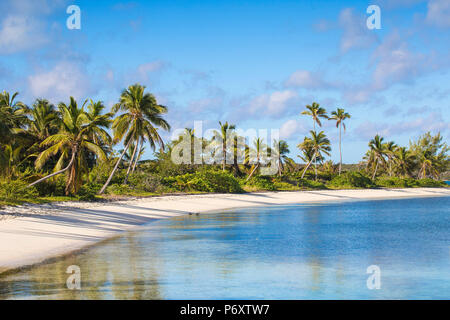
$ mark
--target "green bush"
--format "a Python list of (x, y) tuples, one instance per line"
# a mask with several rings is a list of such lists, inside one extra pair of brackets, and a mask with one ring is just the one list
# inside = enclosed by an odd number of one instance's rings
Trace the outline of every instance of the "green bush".
[(35, 185), (35, 187), (40, 197), (41, 196), (64, 196), (65, 194), (66, 181), (64, 175), (58, 175), (56, 176), (51, 178), (43, 181)]
[(119, 184), (112, 184), (106, 188), (106, 193), (107, 193), (111, 195), (131, 195), (135, 194), (135, 190), (132, 189), (129, 185)]
[(100, 184), (88, 183), (83, 185), (80, 189), (77, 194), (80, 201), (92, 201), (96, 200), (96, 195), (101, 188), (103, 186)]
[(375, 186), (371, 179), (359, 172), (345, 172), (335, 177), (327, 185), (334, 188), (369, 188)]
[(434, 180), (430, 178), (426, 178), (418, 180), (417, 181), (419, 187), (446, 187), (448, 186), (444, 181)]
[(271, 177), (267, 176), (253, 176), (252, 178), (247, 181), (243, 180), (242, 184), (249, 187), (252, 187), (257, 190), (262, 190), (273, 191), (277, 190)]
[(28, 183), (22, 180), (4, 180), (0, 182), (0, 200), (7, 201), (25, 201), (35, 199), (38, 197), (38, 192), (34, 186), (28, 188)]
[(135, 190), (144, 192), (161, 193), (165, 191), (165, 188), (161, 181), (162, 181), (162, 177), (152, 174), (148, 174), (144, 172), (137, 172), (129, 176), (129, 183)]
[(235, 177), (230, 173), (217, 170), (205, 169), (195, 173), (191, 173), (179, 176), (162, 178), (162, 183), (166, 186), (175, 190), (187, 192), (192, 191), (209, 192), (232, 193), (239, 193), (244, 192)]
[(403, 188), (416, 187), (419, 185), (417, 181), (417, 180), (410, 178), (390, 177), (378, 177), (375, 182), (377, 186), (383, 187), (394, 188), (392, 187)]
[(297, 184), (297, 186), (301, 188), (306, 190), (311, 189), (327, 189), (326, 185), (323, 183), (319, 181), (317, 181), (306, 179), (301, 179), (301, 178), (296, 180)]

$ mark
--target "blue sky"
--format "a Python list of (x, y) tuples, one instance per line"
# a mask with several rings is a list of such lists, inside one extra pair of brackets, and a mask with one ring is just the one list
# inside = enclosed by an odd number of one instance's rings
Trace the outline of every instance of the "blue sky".
[[(167, 117), (173, 128), (193, 127), (193, 120), (204, 120), (204, 128), (214, 128), (219, 121), (231, 121), (241, 128), (280, 129), (282, 137), (289, 142), (292, 156), (298, 154), (295, 147), (312, 127), (311, 119), (299, 115), (305, 105), (316, 101), (329, 111), (342, 107), (351, 114), (343, 144), (344, 162), (358, 162), (366, 151), (368, 140), (378, 133), (403, 145), (425, 131), (441, 132), (447, 140), (450, 132), (450, 0), (308, 1), (90, 1), (2, 0), (0, 23), (0, 90), (19, 91), (21, 100), (30, 104), (36, 97), (46, 97), (54, 103), (65, 101), (72, 95), (81, 101), (87, 98), (102, 99), (109, 108), (116, 102), (122, 89), (136, 82), (142, 83), (170, 110)], [(369, 30), (366, 26), (366, 8), (371, 4), (379, 5), (381, 10), (381, 30)], [(66, 28), (67, 8), (72, 3), (81, 8), (81, 30), (70, 30)], [(338, 161), (337, 130), (330, 121), (323, 128), (333, 141), (333, 160)]]

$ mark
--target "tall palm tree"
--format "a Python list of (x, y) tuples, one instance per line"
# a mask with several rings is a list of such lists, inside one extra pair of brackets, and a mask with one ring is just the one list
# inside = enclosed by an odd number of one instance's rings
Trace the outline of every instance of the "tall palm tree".
[[(58, 105), (62, 118), (61, 130), (42, 141), (41, 146), (49, 147), (40, 153), (36, 160), (35, 164), (38, 171), (53, 155), (60, 154), (59, 159), (54, 168), (54, 172), (30, 184), (29, 187), (62, 173), (68, 171), (65, 194), (76, 193), (81, 185), (82, 173), (86, 171), (86, 160), (89, 153), (93, 153), (102, 161), (106, 160), (106, 156), (104, 150), (92, 140), (92, 133), (98, 125), (94, 122), (90, 121), (84, 109), (84, 104), (80, 109), (74, 98), (70, 96), (70, 101), (69, 105), (62, 103)], [(68, 165), (63, 167), (67, 159), (70, 159)]]
[[(318, 158), (323, 158), (323, 154), (330, 156), (331, 144), (329, 140), (323, 131), (321, 131), (318, 133), (315, 131), (310, 131), (311, 136), (306, 138), (303, 143), (298, 146), (301, 148), (305, 148), (305, 149), (309, 148), (313, 154), (312, 158), (307, 164), (302, 174), (301, 178), (304, 178), (305, 173), (309, 168), (313, 161), (314, 161)], [(317, 181), (317, 169), (315, 172), (315, 178)]]
[(312, 117), (313, 121), (314, 131), (316, 131), (316, 122), (321, 128), (322, 124), (320, 120), (321, 118), (328, 119), (328, 117), (324, 108), (320, 107), (319, 103), (313, 102), (312, 105), (306, 105), (306, 110), (302, 112), (301, 111), (301, 115), (307, 115)]
[[(327, 119), (328, 119), (328, 117), (325, 109), (321, 107), (318, 103), (314, 102), (310, 105), (306, 105), (306, 110), (302, 112), (301, 111), (301, 115), (307, 115), (312, 117), (313, 121), (313, 129), (315, 133), (316, 131), (316, 122), (320, 128), (322, 125), (320, 118)], [(315, 170), (315, 174), (317, 177), (317, 159), (316, 159), (314, 164)]]
[(346, 112), (343, 108), (338, 108), (337, 110), (332, 112), (330, 117), (329, 120), (333, 120), (336, 121), (336, 127), (339, 128), (339, 148), (340, 156), (339, 171), (339, 175), (341, 174), (342, 166), (342, 151), (341, 144), (342, 138), (341, 140), (342, 132), (342, 126), (344, 129), (344, 133), (346, 129), (346, 127), (344, 121), (349, 118), (351, 118), (350, 114)]
[(376, 174), (380, 165), (384, 165), (386, 161), (385, 160), (384, 155), (385, 157), (385, 145), (383, 142), (384, 138), (378, 135), (378, 134), (368, 143), (370, 150), (369, 149), (368, 166), (370, 162), (374, 168), (375, 166), (373, 173), (372, 180), (374, 180), (376, 176)]
[(227, 146), (227, 133), (229, 137), (230, 136), (232, 135), (231, 131), (233, 131), (236, 127), (235, 125), (229, 124), (228, 123), (228, 122), (223, 123), (219, 120), (220, 130), (220, 131), (215, 130), (215, 135), (220, 138), (221, 144), (221, 150), (223, 159), (222, 160), (222, 170), (225, 171), (226, 164)]
[(166, 130), (170, 130), (170, 126), (163, 117), (163, 114), (167, 113), (167, 107), (158, 104), (156, 98), (151, 93), (144, 93), (146, 87), (139, 84), (135, 84), (130, 86), (122, 92), (119, 102), (113, 106), (113, 112), (124, 111), (124, 113), (117, 117), (114, 121), (112, 127), (114, 134), (114, 141), (117, 142), (123, 140), (125, 147), (106, 182), (98, 193), (102, 194), (105, 191), (117, 169), (121, 161), (124, 154), (130, 145), (134, 144), (134, 149), (127, 173), (125, 182), (126, 184), (129, 172), (138, 148), (139, 140), (143, 142), (148, 141), (150, 147), (154, 150), (157, 143), (161, 148), (165, 147), (163, 141), (158, 132), (158, 127)]
[(284, 169), (284, 162), (288, 162), (290, 158), (286, 155), (290, 153), (289, 147), (286, 141), (282, 140), (274, 140), (273, 144), (274, 148), (271, 150), (275, 151), (275, 156), (277, 157), (278, 167), (278, 174), (281, 178), (282, 172)]

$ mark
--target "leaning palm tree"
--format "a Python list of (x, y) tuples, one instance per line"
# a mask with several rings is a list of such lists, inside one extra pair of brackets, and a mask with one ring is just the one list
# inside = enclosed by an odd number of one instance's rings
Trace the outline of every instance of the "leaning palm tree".
[(336, 109), (338, 110), (332, 112), (331, 114), (332, 116), (328, 119), (331, 120), (335, 120), (336, 122), (336, 127), (339, 128), (339, 148), (340, 156), (339, 171), (339, 175), (341, 174), (342, 166), (342, 151), (341, 144), (342, 138), (341, 140), (342, 132), (342, 126), (344, 129), (344, 133), (346, 129), (345, 122), (344, 124), (345, 119), (351, 118), (350, 114), (346, 112), (345, 111), (344, 109), (340, 108)]
[(267, 153), (267, 145), (263, 142), (264, 140), (263, 139), (258, 137), (259, 138), (255, 138), (254, 143), (253, 141), (254, 147), (253, 151), (254, 152), (250, 152), (251, 155), (253, 153), (255, 159), (251, 159), (249, 160), (254, 162), (251, 171), (247, 179), (245, 180), (247, 181), (251, 178), (258, 168), (260, 167), (263, 156), (263, 155)]
[(386, 161), (384, 157), (386, 152), (385, 148), (385, 144), (383, 142), (384, 138), (380, 136), (378, 134), (373, 138), (375, 139), (370, 140), (369, 145), (368, 164), (371, 163), (374, 168), (372, 179), (373, 180), (375, 179), (376, 175), (377, 172), (380, 165), (384, 165)]
[(219, 138), (221, 142), (222, 162), (222, 170), (225, 171), (226, 162), (227, 150), (227, 139), (232, 133), (230, 132), (237, 128), (236, 127), (235, 125), (229, 124), (228, 123), (228, 122), (223, 123), (219, 121), (220, 129), (220, 131), (215, 130), (214, 134)]
[(284, 164), (285, 162), (289, 162), (289, 157), (286, 155), (290, 153), (289, 147), (286, 141), (282, 140), (274, 140), (273, 144), (274, 148), (272, 150), (275, 154), (273, 155), (277, 157), (278, 167), (278, 175), (281, 176), (284, 169)]
[[(304, 178), (305, 173), (309, 168), (313, 161), (314, 161), (318, 158), (324, 159), (323, 154), (330, 156), (331, 144), (329, 140), (326, 136), (324, 132), (322, 131), (318, 133), (314, 131), (310, 131), (312, 137), (307, 137), (302, 144), (299, 145), (300, 148), (309, 148), (313, 154), (312, 158), (307, 164), (302, 174), (301, 178)], [(315, 178), (317, 181), (317, 169), (315, 172)]]
[(158, 131), (158, 127), (168, 131), (170, 127), (166, 120), (161, 116), (167, 112), (167, 107), (158, 104), (156, 98), (151, 93), (144, 93), (145, 86), (136, 84), (130, 86), (122, 92), (119, 102), (113, 106), (113, 112), (124, 111), (124, 113), (117, 117), (114, 121), (112, 127), (114, 134), (114, 142), (124, 141), (124, 150), (120, 155), (109, 177), (99, 192), (101, 194), (105, 191), (116, 171), (122, 159), (124, 154), (131, 145), (134, 144), (134, 150), (130, 162), (125, 182), (127, 182), (128, 175), (137, 151), (139, 142), (149, 141), (150, 147), (154, 150), (157, 144), (163, 149), (164, 143)]
[[(82, 173), (86, 172), (86, 160), (89, 153), (93, 153), (102, 161), (106, 160), (106, 156), (104, 150), (97, 144), (92, 139), (91, 133), (97, 125), (95, 122), (90, 121), (84, 109), (84, 104), (80, 109), (72, 96), (69, 105), (62, 103), (58, 105), (62, 118), (61, 127), (59, 131), (45, 139), (40, 145), (48, 148), (40, 153), (35, 162), (35, 165), (38, 170), (53, 156), (59, 154), (59, 159), (54, 168), (54, 172), (30, 184), (29, 186), (34, 185), (50, 178), (68, 171), (65, 191), (67, 195), (72, 193), (76, 193), (81, 185)], [(70, 160), (67, 165), (63, 167), (68, 159)]]

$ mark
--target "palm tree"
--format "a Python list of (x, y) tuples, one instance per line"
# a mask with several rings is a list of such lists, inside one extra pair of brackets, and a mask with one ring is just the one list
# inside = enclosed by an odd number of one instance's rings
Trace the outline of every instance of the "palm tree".
[[(328, 119), (325, 108), (320, 107), (319, 103), (313, 102), (312, 105), (306, 105), (306, 110), (302, 112), (301, 111), (301, 115), (307, 115), (312, 117), (313, 121), (313, 129), (315, 133), (316, 131), (316, 122), (321, 128), (322, 124), (320, 118)], [(315, 161), (315, 174), (317, 177), (317, 158)]]
[(221, 150), (223, 159), (222, 160), (222, 170), (225, 171), (226, 162), (227, 148), (227, 133), (229, 137), (230, 135), (231, 137), (231, 131), (235, 129), (236, 127), (235, 125), (229, 124), (228, 123), (228, 122), (223, 123), (219, 121), (220, 128), (220, 132), (216, 130), (215, 135), (220, 138), (221, 144)]
[(380, 136), (378, 134), (368, 143), (370, 150), (369, 149), (368, 160), (368, 166), (371, 162), (372, 166), (375, 166), (372, 178), (372, 180), (374, 180), (378, 169), (380, 164), (382, 165), (386, 162), (384, 158), (385, 152), (385, 146), (383, 142), (384, 138)]
[(11, 140), (14, 133), (13, 128), (19, 128), (24, 127), (27, 123), (28, 119), (25, 115), (27, 107), (24, 103), (14, 100), (18, 96), (18, 92), (15, 92), (11, 97), (8, 92), (4, 91), (0, 95), (0, 143), (5, 143)]
[(341, 174), (342, 166), (342, 151), (341, 144), (342, 126), (344, 129), (344, 133), (346, 129), (345, 122), (344, 124), (345, 119), (351, 118), (350, 114), (346, 112), (345, 111), (344, 109), (340, 108), (336, 109), (338, 110), (332, 112), (331, 114), (332, 116), (328, 119), (331, 120), (335, 120), (336, 122), (336, 127), (339, 128), (339, 148), (340, 156), (339, 171), (339, 175)]
[[(65, 191), (67, 195), (71, 193), (76, 193), (81, 185), (82, 174), (86, 169), (86, 159), (89, 153), (93, 153), (102, 161), (106, 160), (106, 156), (104, 150), (92, 140), (92, 132), (96, 132), (97, 123), (90, 121), (84, 109), (84, 104), (80, 109), (74, 98), (70, 96), (70, 105), (62, 103), (58, 105), (62, 118), (61, 130), (42, 141), (41, 146), (49, 147), (40, 153), (35, 162), (36, 168), (39, 170), (53, 155), (60, 154), (59, 159), (55, 166), (53, 173), (42, 178), (30, 184), (29, 186), (34, 185), (64, 172), (69, 171), (67, 178), (66, 189)], [(64, 163), (70, 158), (69, 163), (63, 168)]]
[(278, 166), (278, 174), (281, 178), (282, 172), (284, 169), (284, 162), (288, 162), (289, 160), (288, 156), (286, 155), (290, 153), (289, 147), (286, 141), (282, 140), (274, 140), (273, 144), (274, 148), (271, 150), (275, 151), (275, 156), (277, 156)]
[(27, 129), (17, 129), (16, 132), (20, 135), (27, 137), (27, 140), (31, 140), (32, 146), (28, 150), (32, 152), (41, 151), (39, 148), (40, 143), (53, 134), (57, 133), (61, 124), (60, 112), (47, 100), (43, 99), (37, 99), (31, 108), (26, 108), (26, 114), (30, 116)]
[(93, 102), (92, 98), (87, 106), (87, 110), (86, 114), (90, 122), (93, 124), (91, 132), (91, 136), (94, 143), (107, 147), (110, 147), (112, 143), (112, 139), (106, 129), (110, 128), (112, 122), (112, 118), (114, 114), (110, 112), (104, 114), (103, 112), (106, 107), (104, 105), (102, 101)]
[(405, 177), (409, 177), (411, 176), (411, 172), (414, 166), (414, 160), (415, 158), (413, 154), (405, 147), (400, 147), (396, 149), (395, 154), (394, 160), (396, 167), (396, 171), (401, 175)]
[(252, 177), (255, 172), (260, 166), (263, 154), (267, 153), (267, 145), (263, 143), (263, 139), (258, 137), (257, 139), (256, 137), (253, 143), (254, 145), (254, 152), (255, 158), (249, 160), (253, 160), (255, 162), (251, 171), (250, 174), (246, 180), (247, 181)]
[[(303, 143), (298, 146), (301, 148), (308, 149), (309, 147), (313, 154), (312, 158), (307, 164), (302, 174), (301, 178), (303, 179), (306, 172), (309, 168), (313, 161), (314, 161), (318, 158), (323, 158), (323, 154), (330, 156), (331, 144), (329, 140), (326, 136), (324, 132), (322, 131), (318, 133), (315, 131), (310, 131), (311, 137), (306, 138)], [(317, 181), (317, 169), (315, 172), (315, 178)]]
[(163, 149), (164, 144), (162, 139), (158, 132), (158, 127), (168, 131), (170, 127), (166, 120), (161, 116), (167, 112), (167, 107), (158, 104), (156, 99), (151, 93), (144, 93), (145, 86), (135, 84), (130, 86), (122, 92), (119, 102), (113, 106), (113, 112), (123, 111), (126, 112), (115, 118), (112, 127), (114, 134), (114, 141), (116, 142), (124, 140), (125, 147), (106, 182), (99, 192), (101, 194), (105, 191), (117, 169), (121, 161), (124, 154), (130, 145), (134, 144), (134, 149), (127, 173), (124, 183), (126, 183), (140, 141), (145, 142), (147, 139), (153, 151), (157, 143)]
[(393, 141), (391, 141), (386, 143), (385, 142), (384, 149), (385, 150), (384, 152), (387, 158), (388, 158), (389, 170), (389, 176), (392, 176), (392, 166), (395, 155), (395, 153), (398, 147)]
[(313, 121), (314, 131), (317, 131), (315, 126), (316, 122), (321, 128), (322, 125), (320, 119), (321, 118), (328, 119), (328, 117), (324, 108), (320, 107), (319, 103), (313, 102), (312, 105), (306, 105), (306, 110), (302, 112), (301, 111), (301, 115), (307, 115), (312, 117)]
[(18, 167), (21, 161), (21, 154), (23, 147), (19, 145), (15, 144), (5, 144), (3, 150), (0, 147), (0, 174), (10, 178), (18, 173)]

